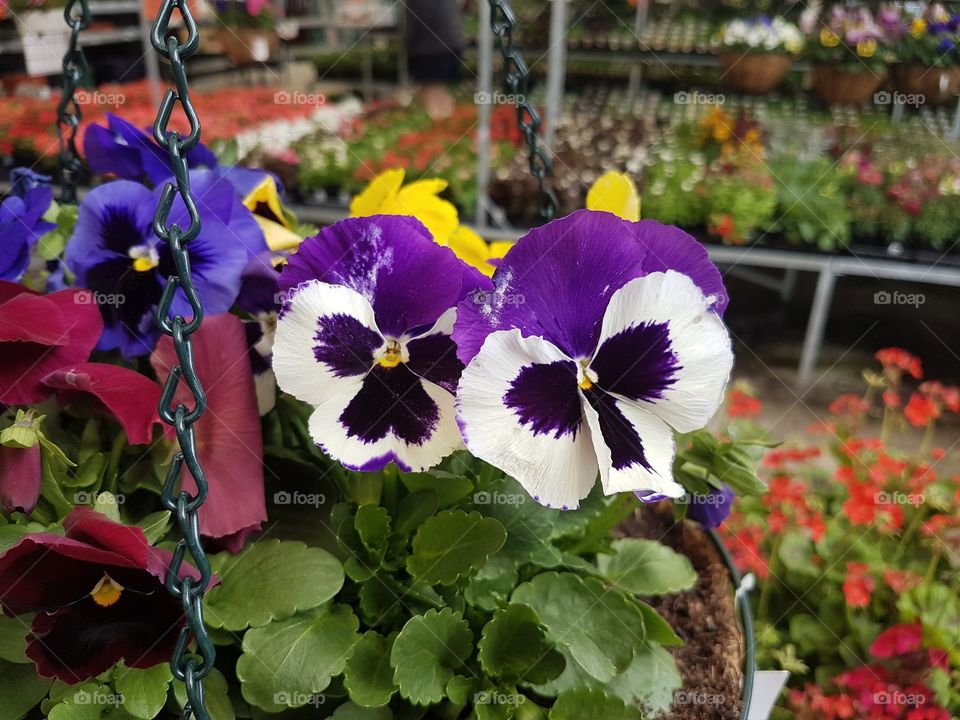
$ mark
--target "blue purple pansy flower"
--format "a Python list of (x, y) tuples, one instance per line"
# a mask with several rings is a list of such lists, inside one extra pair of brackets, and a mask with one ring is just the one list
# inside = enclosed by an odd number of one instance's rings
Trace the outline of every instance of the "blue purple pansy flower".
[(683, 231), (648, 220), (631, 223), (608, 213), (583, 210), (531, 231), (508, 252), (493, 277), (494, 291), (461, 301), (453, 334), (460, 360), (465, 364), (457, 396), (458, 420), (464, 441), (473, 454), (514, 476), (538, 502), (551, 507), (574, 508), (590, 491), (599, 473), (606, 494), (633, 491), (649, 496), (680, 497), (685, 491), (672, 477), (674, 450), (673, 431), (688, 432), (704, 426), (720, 405), (733, 360), (730, 338), (720, 317), (727, 302), (721, 276), (701, 245)]
[(277, 325), (272, 364), (281, 389), (316, 407), (308, 423), (311, 436), (322, 449), (351, 470), (377, 471), (392, 462), (404, 470), (424, 470), (462, 445), (454, 414), (454, 394), (463, 368), (451, 338), (458, 303), (479, 287), (489, 287), (489, 279), (463, 262), (448, 248), (438, 246), (422, 223), (412, 217), (378, 215), (342, 220), (303, 242), (284, 268), (279, 283), (284, 302)]
[[(149, 183), (155, 187), (172, 178), (168, 153), (154, 141), (153, 136), (114, 114), (107, 113), (107, 126), (90, 125), (84, 134), (83, 147), (87, 163), (91, 170), (102, 175), (112, 174), (120, 178)], [(188, 166), (193, 169), (204, 167), (215, 168), (218, 164), (215, 154), (204, 145), (199, 144), (187, 154)]]
[[(67, 244), (65, 260), (80, 286), (93, 290), (106, 324), (98, 347), (103, 350), (118, 349), (128, 358), (144, 355), (153, 349), (160, 334), (153, 320), (167, 277), (174, 269), (169, 247), (154, 235), (151, 225), (162, 188), (151, 190), (138, 183), (120, 180), (93, 188), (81, 204), (74, 232)], [(207, 312), (212, 315), (228, 311), (237, 299), (241, 284), (241, 275), (250, 260), (267, 252), (262, 232), (248, 209), (244, 207), (230, 183), (212, 170), (190, 171), (191, 184), (202, 220), (202, 230), (189, 246), (194, 283)], [(181, 199), (177, 195), (168, 220), (185, 229), (189, 224), (189, 217)], [(191, 308), (180, 290), (172, 305), (172, 312), (191, 316)]]
[(699, 522), (704, 528), (717, 528), (726, 520), (731, 511), (735, 495), (728, 485), (723, 484), (721, 488), (712, 488), (707, 494), (691, 494), (687, 500), (688, 504), (687, 518)]
[(13, 194), (0, 204), (0, 280), (18, 280), (29, 266), (31, 248), (41, 236), (54, 229), (57, 225), (42, 218), (50, 207), (53, 199), (52, 189), (41, 181), (44, 176), (28, 171), (29, 175), (19, 171), (24, 169), (17, 168), (11, 177), (13, 184)]

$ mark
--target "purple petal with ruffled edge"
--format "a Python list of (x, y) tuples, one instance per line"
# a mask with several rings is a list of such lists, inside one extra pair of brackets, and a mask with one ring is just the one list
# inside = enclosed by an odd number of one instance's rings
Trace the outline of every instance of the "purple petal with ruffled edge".
[(351, 288), (367, 299), (374, 308), (377, 324), (384, 335), (395, 337), (429, 327), (448, 309), (480, 284), (482, 275), (462, 263), (450, 248), (438, 246), (421, 222), (412, 217), (377, 215), (364, 218), (348, 218), (323, 229), (315, 237), (306, 239), (282, 271), (279, 284), (281, 293), (288, 293), (302, 283), (314, 279)]
[(689, 275), (705, 294), (715, 296), (715, 309), (721, 313), (726, 306), (726, 296), (720, 274), (710, 261), (705, 249), (692, 237), (675, 228), (648, 220), (632, 223), (605, 212), (582, 210), (528, 232), (504, 257), (493, 277), (494, 291), (467, 298), (458, 307), (459, 315), (453, 336), (458, 346), (458, 355), (465, 364), (478, 352), (488, 334), (497, 330), (517, 328), (526, 336), (544, 336), (572, 358), (590, 357), (596, 348), (604, 311), (613, 293), (634, 278), (670, 268)]
[(22, 196), (16, 195), (7, 198), (0, 206), (0, 280), (16, 280), (24, 273), (29, 263), (30, 250), (40, 237), (57, 226), (53, 223), (41, 219), (52, 203), (52, 189), (44, 186), (36, 186), (24, 190)]

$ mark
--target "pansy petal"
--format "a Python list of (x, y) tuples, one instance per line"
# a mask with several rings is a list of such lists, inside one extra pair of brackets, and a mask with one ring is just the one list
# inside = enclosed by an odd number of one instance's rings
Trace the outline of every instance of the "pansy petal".
[(644, 264), (647, 273), (673, 270), (690, 277), (703, 294), (712, 300), (711, 309), (722, 316), (728, 304), (728, 298), (721, 273), (711, 260), (704, 245), (682, 230), (674, 226), (665, 225), (653, 220), (643, 220), (633, 225), (635, 238), (647, 251), (647, 258)]
[(640, 218), (640, 198), (632, 179), (627, 174), (611, 170), (606, 172), (597, 179), (588, 190), (586, 201), (586, 208), (592, 210), (610, 212), (626, 220), (637, 222)]
[(315, 279), (349, 287), (364, 296), (374, 308), (378, 326), (385, 336), (396, 338), (419, 327), (432, 325), (438, 317), (462, 297), (464, 281), (470, 277), (482, 278), (477, 271), (467, 268), (450, 249), (436, 245), (421, 222), (412, 217), (378, 215), (364, 218), (349, 218), (322, 229), (318, 235), (303, 242), (282, 271), (279, 283), (281, 292), (292, 289), (304, 282)]
[(633, 280), (614, 294), (604, 316), (599, 348), (589, 367), (597, 374), (597, 384), (605, 390), (638, 402), (680, 432), (689, 432), (704, 426), (720, 406), (733, 362), (730, 339), (722, 322), (712, 310), (710, 302), (689, 277), (673, 271), (649, 275)]
[(406, 345), (409, 355), (407, 366), (417, 375), (439, 385), (451, 393), (455, 393), (459, 379), (464, 367), (456, 355), (456, 347), (451, 337), (452, 330), (456, 316), (456, 308), (451, 308), (440, 317), (435, 325), (424, 333), (408, 341)]
[(531, 230), (512, 247), (499, 265), (493, 279), (494, 289), (481, 304), (469, 297), (460, 304), (458, 320), (454, 333), (460, 359), (466, 363), (479, 351), (485, 337), (496, 330), (519, 328), (525, 336), (541, 336), (572, 358), (590, 357), (595, 349), (603, 314), (612, 293), (631, 279), (645, 273), (643, 262), (647, 251), (634, 239), (632, 224), (609, 213), (582, 210)]
[(665, 423), (636, 404), (595, 387), (584, 392), (583, 409), (590, 428), (590, 433), (599, 463), (601, 480), (606, 494), (628, 491), (651, 491), (655, 494), (670, 497), (681, 497), (685, 490), (671, 478), (674, 452), (673, 432)]
[(598, 466), (589, 431), (582, 419), (577, 383), (576, 364), (550, 343), (539, 337), (523, 337), (519, 330), (497, 332), (488, 336), (481, 350), (463, 372), (458, 393), (458, 419), (467, 446), (473, 454), (512, 475), (540, 504), (564, 509), (577, 507), (595, 483)]
[(127, 435), (128, 441), (134, 445), (147, 444), (151, 441), (153, 425), (160, 422), (157, 409), (161, 392), (160, 386), (142, 374), (124, 367), (103, 363), (85, 363), (65, 367), (47, 376), (43, 381), (45, 385), (57, 389), (63, 400), (68, 401), (75, 394), (86, 394), (98, 400), (120, 423)]
[(380, 213), (383, 206), (394, 199), (401, 187), (405, 176), (405, 171), (399, 167), (385, 171), (374, 178), (362, 192), (352, 198), (350, 206), (350, 215), (356, 217), (364, 217)]
[[(196, 370), (207, 397), (207, 410), (195, 427), (198, 456), (209, 482), (208, 498), (200, 510), (200, 530), (206, 537), (232, 539), (247, 530), (258, 529), (267, 516), (264, 489), (262, 435), (253, 378), (243, 323), (237, 316), (225, 313), (207, 317), (193, 337)], [(150, 359), (159, 377), (165, 378), (178, 362), (171, 337), (163, 336)], [(173, 401), (192, 406), (193, 402), (186, 384), (181, 382)], [(196, 484), (189, 471), (183, 471), (182, 486), (191, 493), (196, 492)]]
[(382, 208), (381, 212), (385, 214), (407, 215), (417, 217), (427, 228), (436, 242), (446, 245), (459, 225), (459, 218), (455, 205), (437, 196), (447, 187), (447, 181), (436, 179), (423, 179), (410, 184), (401, 189), (392, 202)]
[(353, 393), (342, 381), (336, 384), (335, 391), (326, 402), (318, 406), (309, 421), (310, 433), (321, 448), (348, 468), (361, 471), (376, 471), (392, 462), (405, 471), (423, 471), (433, 466), (462, 444), (456, 425), (453, 395), (442, 388), (417, 376), (403, 363), (392, 368), (374, 367), (361, 382), (359, 388)]
[(353, 396), (358, 391), (363, 377), (374, 365), (374, 356), (385, 344), (375, 321), (373, 308), (363, 296), (349, 288), (313, 280), (303, 284), (288, 298), (277, 324), (273, 353), (273, 366), (279, 387), (303, 401), (319, 406), (339, 392), (343, 384)]

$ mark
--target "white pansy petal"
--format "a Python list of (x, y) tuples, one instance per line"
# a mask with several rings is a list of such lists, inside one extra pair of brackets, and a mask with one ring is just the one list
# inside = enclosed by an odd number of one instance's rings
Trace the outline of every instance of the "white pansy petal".
[(607, 495), (629, 491), (650, 491), (656, 495), (679, 497), (684, 494), (683, 488), (672, 479), (672, 467), (674, 452), (673, 431), (661, 420), (630, 400), (607, 393), (595, 386), (584, 393), (583, 406), (600, 466), (600, 475), (604, 491)]
[(589, 367), (597, 374), (597, 384), (604, 390), (637, 402), (680, 432), (689, 432), (704, 426), (720, 406), (733, 363), (733, 356), (730, 339), (722, 320), (710, 308), (710, 302), (688, 276), (673, 271), (655, 273), (632, 280), (613, 294), (604, 316), (598, 349)]
[(404, 471), (422, 471), (434, 466), (444, 457), (461, 446), (461, 438), (456, 423), (453, 395), (435, 384), (417, 377), (403, 363), (391, 368), (375, 367), (363, 380), (362, 385), (356, 393), (337, 393), (316, 409), (309, 421), (310, 434), (324, 451), (350, 469), (365, 471), (380, 470), (392, 461)]
[(314, 280), (300, 285), (288, 300), (278, 320), (273, 350), (273, 367), (280, 388), (301, 400), (317, 406), (325, 402), (332, 396), (351, 389), (354, 394), (358, 391), (364, 376), (374, 364), (374, 357), (385, 345), (376, 323), (370, 303), (355, 290)]
[(548, 341), (537, 337), (523, 338), (519, 329), (491, 333), (462, 374), (457, 399), (458, 417), (467, 447), (475, 455), (499, 468), (516, 479), (535, 500), (550, 507), (566, 509), (577, 507), (595, 483), (598, 467), (588, 428), (583, 420), (577, 381), (577, 365)]

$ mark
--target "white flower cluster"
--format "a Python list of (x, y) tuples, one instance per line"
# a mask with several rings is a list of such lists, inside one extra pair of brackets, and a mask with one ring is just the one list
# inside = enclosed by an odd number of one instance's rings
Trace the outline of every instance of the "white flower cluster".
[(738, 19), (729, 22), (721, 30), (721, 44), (726, 47), (739, 47), (758, 50), (773, 51), (782, 49), (794, 54), (802, 49), (804, 37), (796, 25), (779, 17), (772, 19), (761, 17), (748, 20)]

